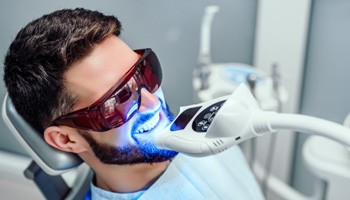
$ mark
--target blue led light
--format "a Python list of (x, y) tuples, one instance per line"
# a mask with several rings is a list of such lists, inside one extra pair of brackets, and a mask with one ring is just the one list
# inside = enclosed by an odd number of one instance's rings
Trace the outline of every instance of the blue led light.
[(220, 77), (221, 76), (226, 80), (235, 84), (245, 83), (248, 84), (247, 79), (247, 78), (250, 74), (254, 74), (257, 78), (258, 83), (259, 82), (263, 81), (263, 76), (256, 71), (255, 69), (246, 67), (239, 67), (233, 66), (229, 67), (224, 67), (220, 73)]

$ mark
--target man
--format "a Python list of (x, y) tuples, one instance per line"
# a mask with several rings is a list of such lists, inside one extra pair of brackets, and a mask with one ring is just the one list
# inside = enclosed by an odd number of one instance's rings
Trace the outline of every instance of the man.
[[(4, 79), (10, 96), (17, 110), (34, 128), (43, 133), (46, 142), (57, 149), (78, 154), (92, 169), (95, 174), (91, 189), (93, 199), (185, 199), (202, 199), (235, 198), (262, 199), (261, 193), (238, 148), (232, 150), (229, 157), (223, 155), (207, 158), (190, 158), (169, 150), (160, 150), (147, 140), (143, 140), (146, 134), (150, 137), (168, 125), (173, 118), (167, 107), (161, 87), (162, 75), (157, 57), (151, 49), (133, 50), (119, 38), (121, 25), (117, 18), (94, 11), (79, 9), (71, 10), (67, 9), (51, 13), (31, 22), (19, 32), (10, 47), (5, 59), (5, 68)], [(213, 178), (218, 178), (219, 183), (212, 182)]]

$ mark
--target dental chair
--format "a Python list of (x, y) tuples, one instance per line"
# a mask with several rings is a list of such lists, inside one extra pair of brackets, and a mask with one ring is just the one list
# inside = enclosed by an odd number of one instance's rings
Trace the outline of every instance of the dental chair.
[(43, 138), (43, 134), (39, 133), (28, 124), (17, 112), (7, 93), (3, 101), (2, 112), (3, 120), (13, 135), (33, 160), (24, 172), (25, 177), (34, 181), (46, 199), (59, 200), (63, 199), (70, 200), (86, 199), (90, 196), (86, 195), (89, 191), (90, 182), (92, 177), (92, 171), (77, 155), (70, 153), (60, 151), (47, 144)]

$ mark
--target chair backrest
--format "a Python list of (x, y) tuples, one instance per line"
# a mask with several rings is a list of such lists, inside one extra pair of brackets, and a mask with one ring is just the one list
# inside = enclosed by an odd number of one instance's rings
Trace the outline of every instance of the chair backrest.
[(2, 112), (2, 116), (6, 125), (7, 125), (11, 132), (19, 142), (25, 150), (33, 159), (47, 174), (54, 175), (59, 175), (71, 169), (75, 168), (81, 164), (82, 160), (76, 155), (72, 153), (63, 152), (56, 149), (52, 147), (45, 142), (43, 138), (43, 134), (39, 133), (26, 122), (17, 112), (11, 100), (6, 93), (3, 103)]

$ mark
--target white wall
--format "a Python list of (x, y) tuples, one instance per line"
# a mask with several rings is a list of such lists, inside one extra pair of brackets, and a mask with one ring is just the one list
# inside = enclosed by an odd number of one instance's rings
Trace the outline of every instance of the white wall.
[[(253, 65), (268, 73), (271, 71), (271, 67), (274, 63), (278, 64), (282, 77), (281, 84), (285, 86), (289, 94), (289, 100), (283, 108), (283, 112), (295, 113), (299, 111), (299, 103), (302, 81), (308, 29), (308, 25), (310, 12), (310, 4), (311, 0), (260, 0), (258, 6), (256, 37)], [(290, 174), (292, 162), (294, 139), (294, 134), (286, 131), (280, 131), (277, 136), (277, 143), (272, 168), (273, 174), (286, 182), (290, 180)], [(266, 150), (269, 146), (270, 137), (259, 138), (258, 149), (258, 158), (264, 163), (266, 156)]]
[[(345, 118), (350, 111), (350, 98), (349, 85), (350, 63), (350, 1), (346, 0), (313, 0), (312, 13), (310, 23), (310, 29), (304, 78), (304, 86), (300, 106), (300, 113), (310, 115), (322, 118), (342, 124)], [(312, 187), (317, 180), (309, 169), (305, 167), (301, 154), (301, 148), (308, 136), (300, 134), (297, 139), (298, 152), (296, 154), (296, 160), (294, 178), (293, 183), (297, 189), (305, 193), (309, 194), (313, 191)], [(333, 181), (329, 186), (329, 190), (327, 194), (328, 199), (349, 199), (350, 192), (349, 189), (349, 180), (342, 180), (343, 176), (338, 177), (333, 177)], [(331, 163), (347, 167), (350, 166), (343, 162), (339, 162), (333, 157)], [(331, 147), (322, 146), (322, 148), (329, 149), (331, 153)], [(345, 159), (350, 157), (345, 153)]]

